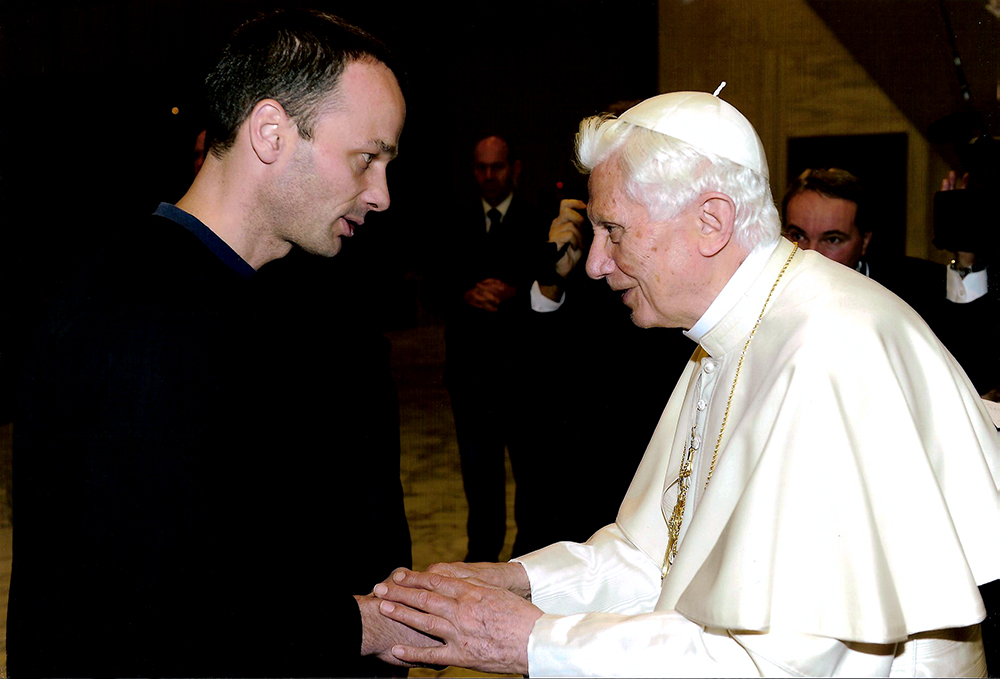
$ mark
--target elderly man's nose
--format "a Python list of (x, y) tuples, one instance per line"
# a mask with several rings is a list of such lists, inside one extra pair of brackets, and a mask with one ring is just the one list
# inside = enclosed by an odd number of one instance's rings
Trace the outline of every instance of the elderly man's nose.
[(613, 272), (614, 268), (614, 262), (607, 254), (606, 250), (603, 243), (599, 239), (595, 239), (587, 258), (586, 269), (588, 276), (594, 279), (599, 279)]

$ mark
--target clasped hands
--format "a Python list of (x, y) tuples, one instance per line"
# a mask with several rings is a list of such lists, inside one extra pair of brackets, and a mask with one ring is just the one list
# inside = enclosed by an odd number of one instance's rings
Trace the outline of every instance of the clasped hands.
[(434, 646), (394, 645), (389, 651), (398, 663), (464, 667), (485, 672), (527, 674), (527, 643), (532, 627), (543, 612), (530, 602), (530, 588), (524, 568), (519, 563), (434, 564), (424, 574), (402, 568), (396, 570), (383, 582), (375, 586), (373, 594), (380, 599), (379, 610), (381, 615), (443, 642)]
[(496, 312), (503, 302), (515, 296), (516, 288), (499, 279), (493, 278), (488, 278), (476, 283), (475, 287), (465, 292), (463, 296), (464, 301), (471, 306), (490, 312)]

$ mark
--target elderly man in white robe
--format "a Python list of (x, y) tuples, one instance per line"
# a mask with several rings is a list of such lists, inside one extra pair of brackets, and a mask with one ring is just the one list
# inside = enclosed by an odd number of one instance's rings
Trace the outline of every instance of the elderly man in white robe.
[[(505, 564), (438, 564), (423, 574), (401, 569), (375, 588), (383, 615), (444, 640), (438, 648), (393, 647), (398, 660), (540, 676), (945, 676), (986, 676), (980, 627), (985, 611), (977, 586), (1000, 578), (999, 454), (997, 433), (966, 375), (916, 313), (888, 291), (858, 273), (781, 239), (762, 146), (752, 126), (736, 109), (712, 94), (684, 92), (655, 96), (620, 116), (585, 119), (577, 139), (580, 164), (591, 172), (589, 214), (596, 235), (585, 267), (618, 291), (637, 325), (681, 327), (698, 346), (671, 396), (616, 520), (583, 544), (558, 543)], [(629, 394), (616, 391), (616, 357), (628, 346), (594, 346), (591, 361), (594, 413), (581, 426), (628, 427)]]

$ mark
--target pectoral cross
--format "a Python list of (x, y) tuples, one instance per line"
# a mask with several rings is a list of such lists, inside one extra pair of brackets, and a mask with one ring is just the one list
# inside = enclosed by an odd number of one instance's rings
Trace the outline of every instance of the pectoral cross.
[(677, 555), (680, 533), (685, 509), (688, 490), (690, 486), (690, 479), (692, 472), (694, 454), (697, 449), (696, 436), (696, 425), (691, 428), (691, 438), (682, 460), (676, 481), (678, 488), (676, 501), (667, 524), (668, 532), (668, 542), (663, 564), (661, 570), (661, 579), (665, 578)]

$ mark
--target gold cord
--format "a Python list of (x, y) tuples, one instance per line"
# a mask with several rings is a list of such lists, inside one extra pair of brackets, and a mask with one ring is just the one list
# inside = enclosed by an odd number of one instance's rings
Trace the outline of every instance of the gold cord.
[[(678, 541), (685, 508), (688, 488), (688, 479), (692, 473), (693, 455), (696, 449), (694, 442), (696, 431), (696, 426), (692, 428), (690, 442), (681, 463), (678, 475), (678, 495), (668, 523), (668, 545), (661, 573), (665, 578), (676, 557), (679, 545)], [(706, 491), (713, 476), (740, 372), (748, 349), (780, 280), (787, 269), (798, 248), (796, 243), (774, 282), (765, 301), (760, 313), (746, 341), (739, 359), (725, 409), (723, 418), (713, 455), (705, 487)]]
[(714, 452), (705, 488), (706, 490), (714, 472), (723, 436), (730, 411), (735, 390), (746, 353), (762, 319), (771, 298), (778, 284), (789, 265), (798, 247), (796, 242), (791, 252), (779, 273), (766, 299), (759, 315), (744, 346), (738, 362), (732, 386), (728, 398), (720, 430)]

